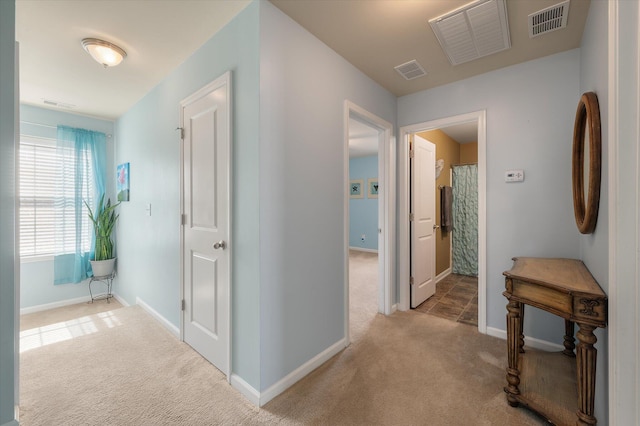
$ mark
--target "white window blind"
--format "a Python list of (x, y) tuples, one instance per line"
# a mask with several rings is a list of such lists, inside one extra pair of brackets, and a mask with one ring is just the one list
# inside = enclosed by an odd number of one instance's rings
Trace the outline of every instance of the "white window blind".
[[(62, 222), (73, 223), (79, 219), (82, 223), (81, 232), (88, 236), (84, 241), (90, 241), (91, 231), (90, 221), (87, 216), (87, 209), (83, 205), (81, 213), (67, 208), (61, 217), (60, 203), (67, 205), (73, 201), (77, 183), (63, 171), (73, 168), (74, 155), (59, 155), (56, 148), (56, 141), (52, 139), (36, 138), (21, 136), (19, 160), (20, 252), (20, 257), (50, 256), (56, 253), (75, 253), (75, 230), (74, 226), (58, 227), (58, 231), (63, 233), (57, 237), (59, 248), (56, 252), (56, 225)], [(93, 194), (93, 171), (89, 169), (89, 179), (79, 184), (84, 194)], [(86, 243), (82, 250), (88, 252), (90, 243)], [(92, 204), (92, 197), (87, 197), (89, 203)]]

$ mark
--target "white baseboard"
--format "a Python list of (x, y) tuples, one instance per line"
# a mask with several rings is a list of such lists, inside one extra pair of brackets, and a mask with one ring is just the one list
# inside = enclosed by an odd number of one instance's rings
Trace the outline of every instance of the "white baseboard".
[(342, 339), (304, 364), (273, 385), (265, 391), (261, 393), (236, 374), (231, 374), (231, 385), (243, 395), (252, 403), (259, 407), (263, 406), (270, 401), (334, 356), (346, 347), (346, 340)]
[(136, 300), (136, 304), (142, 308), (154, 318), (158, 321), (171, 333), (177, 338), (180, 339), (180, 332), (178, 327), (173, 324), (149, 305), (137, 296)]
[(43, 311), (57, 308), (75, 304), (89, 302), (92, 298), (88, 295), (86, 296), (64, 300), (35, 306), (23, 308), (20, 309), (20, 315), (28, 314)]
[(437, 275), (435, 279), (436, 283), (437, 283), (452, 273), (452, 269), (450, 266), (449, 268)]
[(243, 395), (253, 404), (260, 407), (260, 393), (243, 379), (235, 374), (231, 374), (231, 383), (232, 387), (239, 391)]
[[(563, 345), (561, 345), (543, 340), (525, 336), (525, 346), (541, 350), (552, 352), (565, 349)], [(487, 327), (487, 334), (491, 336), (500, 338), (506, 341), (507, 337), (506, 330), (499, 329), (492, 327)]]
[(2, 426), (19, 426), (19, 422), (16, 420), (14, 419), (10, 421), (1, 425)]
[(378, 250), (374, 249), (363, 248), (359, 247), (354, 247), (350, 246), (349, 249), (350, 250), (358, 251), (362, 252), (373, 253), (378, 253)]
[(113, 293), (113, 297), (124, 307), (128, 307), (130, 306), (128, 302), (123, 298), (117, 294), (115, 293)]
[(391, 313), (394, 313), (398, 308), (398, 304), (396, 303), (394, 304), (392, 304), (391, 309)]

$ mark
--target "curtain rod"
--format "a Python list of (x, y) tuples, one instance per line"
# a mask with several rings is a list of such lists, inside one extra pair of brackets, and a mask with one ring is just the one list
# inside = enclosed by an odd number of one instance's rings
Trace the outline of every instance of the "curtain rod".
[(468, 162), (470, 163), (466, 163), (452, 164), (451, 167), (462, 166), (472, 165), (476, 165), (479, 163), (477, 162)]
[[(20, 123), (23, 124), (32, 125), (49, 128), (56, 129), (57, 129), (57, 126), (50, 125), (39, 123), (22, 120), (20, 120)], [(106, 137), (109, 138), (113, 137), (112, 136), (111, 134), (106, 133)]]

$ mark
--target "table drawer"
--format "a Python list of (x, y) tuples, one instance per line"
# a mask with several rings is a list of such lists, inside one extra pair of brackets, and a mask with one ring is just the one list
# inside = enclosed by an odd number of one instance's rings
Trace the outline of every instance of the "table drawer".
[(527, 282), (513, 279), (513, 289), (512, 294), (522, 300), (526, 300), (530, 302), (534, 305), (541, 305), (551, 309), (557, 311), (570, 315), (572, 311), (572, 297), (568, 294), (554, 289)]

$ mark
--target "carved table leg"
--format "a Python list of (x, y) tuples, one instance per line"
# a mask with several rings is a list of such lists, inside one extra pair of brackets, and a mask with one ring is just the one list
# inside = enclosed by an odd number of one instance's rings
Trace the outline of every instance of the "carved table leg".
[(520, 323), (519, 328), (518, 345), (518, 349), (519, 353), (523, 353), (525, 352), (524, 347), (524, 335), (523, 331), (524, 323), (525, 303), (518, 303), (520, 308)]
[(517, 302), (509, 300), (507, 307), (508, 312), (507, 317), (507, 334), (508, 356), (507, 381), (508, 385), (504, 389), (507, 395), (507, 400), (510, 406), (516, 407), (520, 404), (514, 396), (520, 394), (518, 387), (520, 383), (518, 365), (519, 353), (521, 349), (522, 321), (521, 312), (523, 305)]
[(575, 350), (575, 343), (574, 335), (575, 327), (573, 322), (569, 320), (565, 320), (565, 328), (564, 345), (565, 349), (563, 350), (563, 354), (571, 357), (575, 357), (574, 348)]
[(577, 336), (579, 342), (577, 346), (577, 377), (578, 399), (578, 410), (577, 414), (578, 418), (577, 425), (594, 425), (598, 422), (593, 415), (594, 409), (595, 387), (596, 363), (597, 351), (594, 346), (597, 340), (593, 333), (594, 327), (589, 325), (578, 323), (579, 329)]

